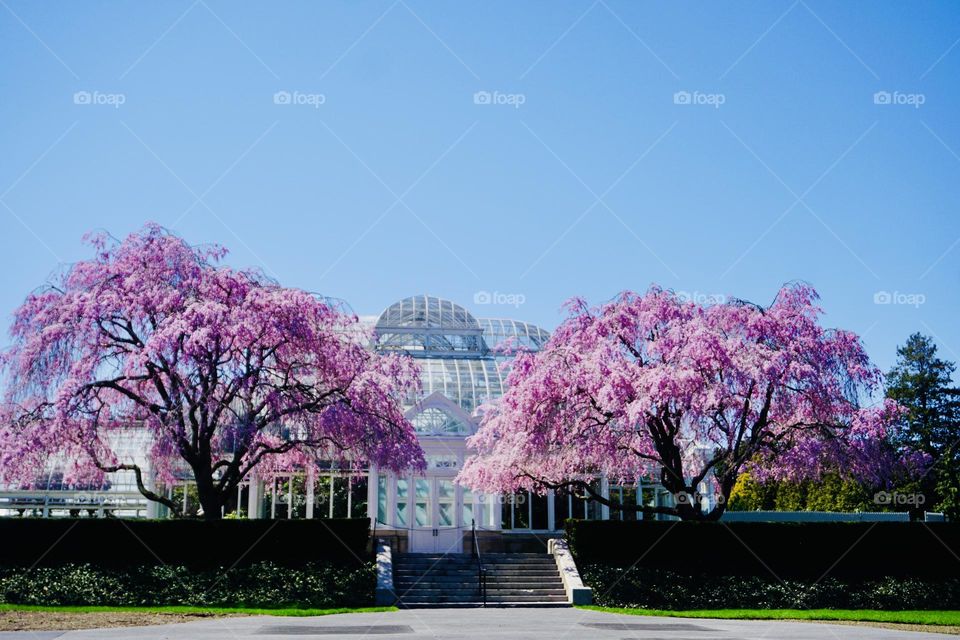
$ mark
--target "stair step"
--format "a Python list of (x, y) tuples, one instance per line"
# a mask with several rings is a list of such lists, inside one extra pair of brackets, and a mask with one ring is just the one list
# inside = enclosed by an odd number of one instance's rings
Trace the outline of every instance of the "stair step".
[[(478, 594), (467, 594), (462, 596), (457, 595), (447, 596), (421, 596), (403, 599), (402, 603), (406, 605), (421, 604), (429, 604), (483, 602)], [(523, 603), (542, 602), (549, 602), (566, 603), (566, 598), (562, 596), (550, 595), (529, 595), (493, 596), (488, 594), (487, 604)]]
[[(424, 580), (428, 580), (432, 582), (477, 582), (477, 575), (475, 571), (474, 573), (463, 575), (435, 575), (407, 574), (393, 575), (393, 582), (400, 582), (405, 581), (410, 582), (419, 582)], [(488, 575), (487, 579), (490, 579)]]
[[(481, 601), (473, 602), (443, 603), (421, 602), (398, 603), (399, 608), (404, 609), (454, 608), (479, 608), (485, 606)], [(568, 608), (572, 605), (566, 602), (551, 601), (547, 602), (524, 602), (520, 603), (500, 602), (495, 603), (487, 601), (486, 607), (491, 608)]]
[[(404, 580), (417, 581), (421, 580), (456, 581), (464, 581), (477, 580), (478, 576), (477, 572), (470, 573), (394, 573), (394, 580)], [(547, 580), (560, 578), (555, 570), (554, 572), (545, 573), (529, 573), (525, 572), (515, 573), (493, 573), (489, 572), (485, 575), (489, 581), (496, 580), (512, 581), (519, 580)]]
[[(430, 576), (426, 577), (418, 576), (394, 576), (394, 583), (405, 583), (410, 584), (428, 582), (444, 585), (465, 584), (478, 584), (478, 576)], [(487, 576), (486, 584), (518, 584), (522, 583), (541, 584), (547, 584), (562, 583), (561, 577), (555, 575), (550, 576)]]
[[(520, 562), (511, 562), (508, 560), (502, 560), (494, 558), (485, 558), (479, 562), (483, 564), (505, 565), (513, 567), (554, 567), (558, 564), (552, 560), (524, 560)], [(410, 567), (419, 566), (428, 567), (437, 564), (441, 564), (453, 567), (473, 567), (477, 566), (477, 561), (473, 560), (466, 562), (457, 561), (455, 562), (447, 562), (443, 560), (394, 560), (392, 563)]]
[[(470, 557), (474, 555), (470, 552), (460, 553), (424, 552), (405, 552), (407, 553), (397, 554), (406, 557), (439, 557), (443, 556), (448, 557)], [(538, 553), (534, 552), (483, 552), (484, 556), (522, 557), (531, 556), (542, 556), (547, 554), (542, 552)]]
[(547, 584), (541, 583), (495, 584), (487, 582), (487, 591), (493, 591), (520, 590), (541, 592), (552, 591), (557, 591), (564, 592), (564, 588), (561, 582)]
[[(452, 598), (468, 597), (475, 598), (479, 595), (479, 589), (452, 590), (428, 588), (415, 588), (406, 590), (397, 590), (399, 595), (405, 599), (427, 599), (435, 597)], [(565, 597), (565, 590), (561, 588), (557, 589), (487, 589), (488, 598), (508, 598), (529, 596), (533, 597), (550, 596)]]
[[(476, 578), (480, 573), (476, 569), (469, 571), (457, 571), (442, 569), (428, 571), (394, 570), (394, 576), (406, 577), (416, 579), (420, 578), (439, 579), (449, 578), (456, 579), (465, 579)], [(484, 573), (490, 579), (496, 578), (513, 579), (517, 578), (542, 579), (552, 577), (559, 577), (558, 569), (546, 570), (528, 571), (495, 570), (487, 569)]]
[[(465, 573), (476, 573), (478, 569), (477, 565), (459, 567), (440, 564), (429, 566), (420, 566), (398, 565), (394, 564), (394, 572), (417, 573), (446, 572)], [(558, 572), (557, 565), (532, 566), (502, 565), (495, 565), (485, 564), (481, 566), (489, 573), (494, 572), (531, 573), (543, 573)]]
[[(449, 555), (445, 556), (435, 555), (425, 556), (419, 555), (410, 555), (398, 554), (394, 560), (398, 562), (420, 562), (425, 563), (438, 562), (472, 564), (476, 562), (476, 558), (471, 556), (461, 556)], [(552, 556), (546, 555), (523, 556), (517, 557), (506, 555), (491, 555), (485, 554), (481, 556), (481, 561), (485, 563), (495, 562), (501, 562), (514, 564), (537, 563), (554, 563), (555, 561)]]
[(493, 573), (498, 573), (511, 574), (515, 573), (536, 575), (537, 574), (553, 574), (558, 572), (557, 566), (553, 566), (541, 568), (521, 568), (497, 566), (484, 566), (484, 568), (488, 574)]
[[(477, 566), (477, 560), (471, 560), (466, 562), (459, 560), (455, 561), (437, 560), (394, 560), (393, 563), (399, 565), (407, 567), (429, 567), (437, 564), (441, 564), (451, 567), (473, 567)], [(537, 560), (523, 560), (516, 562), (495, 558), (484, 558), (480, 561), (482, 564), (501, 565), (515, 567), (554, 567), (558, 564), (551, 559)]]
[[(475, 581), (451, 582), (409, 581), (395, 581), (395, 585), (397, 589), (408, 589), (427, 586), (428, 585), (433, 588), (444, 589), (477, 589), (479, 584)], [(487, 584), (488, 589), (533, 589), (543, 588), (554, 589), (563, 588), (562, 581), (558, 579), (550, 582), (529, 581), (511, 582), (496, 582), (488, 581)]]
[[(444, 564), (470, 566), (477, 564), (476, 558), (471, 558), (467, 560), (445, 560), (442, 558), (433, 558), (422, 560), (412, 560), (401, 558), (395, 558), (394, 562), (398, 564), (434, 564), (441, 562)], [(515, 564), (519, 565), (538, 564), (552, 565), (557, 563), (551, 558), (546, 558), (534, 560), (509, 560), (506, 558), (488, 558), (485, 556), (479, 560), (484, 564)]]

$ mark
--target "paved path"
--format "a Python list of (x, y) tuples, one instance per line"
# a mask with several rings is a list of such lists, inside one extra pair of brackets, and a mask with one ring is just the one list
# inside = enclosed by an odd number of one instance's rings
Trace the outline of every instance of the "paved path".
[(558, 640), (598, 639), (637, 640), (924, 640), (947, 639), (947, 635), (896, 631), (869, 627), (770, 621), (733, 621), (663, 618), (609, 614), (573, 609), (447, 609), (443, 610), (410, 610), (381, 613), (344, 614), (310, 618), (264, 617), (226, 618), (160, 626), (57, 632), (0, 632), (0, 639), (35, 640), (103, 640), (120, 639), (143, 640), (240, 640), (288, 640), (295, 638), (383, 639), (410, 640), (421, 638), (503, 640), (541, 639)]

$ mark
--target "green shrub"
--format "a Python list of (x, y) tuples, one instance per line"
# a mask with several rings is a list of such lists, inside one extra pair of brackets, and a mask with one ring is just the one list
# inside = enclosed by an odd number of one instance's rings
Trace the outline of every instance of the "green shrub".
[(29, 569), (8, 567), (0, 568), (0, 602), (12, 604), (108, 606), (169, 606), (176, 605), (222, 607), (240, 606), (264, 608), (295, 607), (326, 608), (370, 605), (374, 600), (376, 569), (372, 562), (358, 564), (309, 563), (297, 568), (284, 567), (270, 562), (262, 562), (244, 567), (195, 571), (182, 566), (141, 566), (119, 569), (109, 569), (88, 564), (77, 564)]
[(846, 581), (829, 578), (821, 580), (779, 580), (771, 576), (731, 576), (685, 575), (663, 570), (623, 567), (606, 564), (587, 564), (580, 569), (585, 582), (594, 589), (594, 603), (602, 606), (681, 610), (690, 609), (807, 609), (824, 608), (897, 610), (960, 609), (960, 579), (923, 580), (914, 578), (886, 578), (862, 581)]
[[(743, 473), (738, 478), (729, 499), (728, 510), (735, 511), (777, 510), (843, 512), (866, 511), (891, 511), (890, 505), (877, 505), (872, 497), (881, 487), (871, 487), (855, 480), (843, 478), (838, 473), (828, 473), (818, 480), (791, 481), (787, 480), (772, 480), (760, 483), (748, 473)], [(904, 485), (897, 488), (902, 492), (913, 492)]]

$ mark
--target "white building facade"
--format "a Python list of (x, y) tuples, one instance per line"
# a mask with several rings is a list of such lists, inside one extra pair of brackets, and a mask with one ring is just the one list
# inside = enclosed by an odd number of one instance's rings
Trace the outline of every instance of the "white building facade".
[(398, 474), (370, 469), (368, 512), (378, 531), (391, 532), (397, 539), (398, 547), (414, 552), (445, 552), (462, 550), (465, 532), (476, 528), (485, 531), (502, 531), (503, 501), (500, 496), (477, 494), (453, 481), (469, 454), (465, 441), (479, 426), (478, 411), (483, 403), (498, 399), (505, 391), (505, 376), (499, 350), (509, 342), (513, 346), (536, 350), (547, 340), (548, 334), (538, 327), (510, 320), (478, 320), (462, 306), (440, 298), (422, 295), (403, 299), (391, 305), (375, 320), (372, 349), (382, 352), (400, 352), (412, 357), (420, 368), (422, 389), (419, 397), (407, 399), (406, 416), (414, 426), (425, 454), (427, 468), (423, 474)]

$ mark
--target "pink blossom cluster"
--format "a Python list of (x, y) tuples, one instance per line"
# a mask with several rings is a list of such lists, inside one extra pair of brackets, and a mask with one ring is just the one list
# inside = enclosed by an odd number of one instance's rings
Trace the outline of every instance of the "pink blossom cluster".
[(412, 426), (404, 419), (399, 398), (420, 383), (416, 366), (406, 357), (376, 354), (364, 348), (357, 318), (305, 291), (280, 286), (256, 272), (236, 270), (218, 264), (226, 251), (219, 247), (193, 247), (153, 223), (119, 243), (104, 235), (89, 236), (96, 257), (72, 265), (50, 286), (32, 293), (16, 312), (11, 331), (12, 344), (0, 360), (6, 379), (0, 434), (0, 481), (36, 478), (53, 459), (65, 465), (66, 480), (84, 479), (129, 463), (117, 454), (115, 434), (140, 430), (149, 433), (151, 467), (163, 483), (186, 471), (205, 487), (225, 496), (259, 464), (275, 469), (345, 458), (397, 470), (423, 466), (423, 455)]
[(712, 483), (722, 497), (728, 497), (738, 474), (747, 468), (768, 476), (815, 477), (829, 469), (881, 483), (899, 464), (887, 441), (899, 409), (889, 401), (871, 409), (860, 407), (880, 387), (881, 375), (869, 360), (858, 337), (852, 332), (822, 328), (817, 294), (809, 285), (797, 284), (784, 287), (768, 308), (736, 300), (711, 306), (683, 300), (672, 292), (654, 286), (644, 295), (628, 292), (596, 308), (577, 298), (568, 303), (569, 316), (541, 351), (516, 357), (507, 381), (508, 389), (498, 406), (486, 413), (480, 430), (469, 442), (477, 454), (467, 462), (458, 480), (479, 490), (494, 492), (560, 487), (574, 479), (604, 475), (612, 482), (631, 482), (650, 477), (675, 493), (694, 494), (702, 481)]

